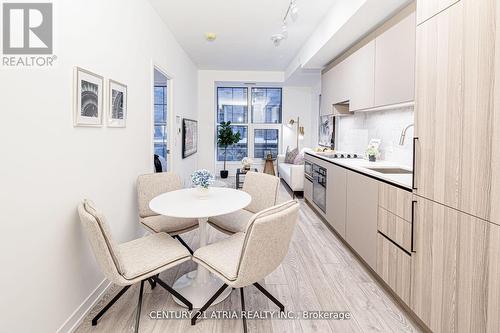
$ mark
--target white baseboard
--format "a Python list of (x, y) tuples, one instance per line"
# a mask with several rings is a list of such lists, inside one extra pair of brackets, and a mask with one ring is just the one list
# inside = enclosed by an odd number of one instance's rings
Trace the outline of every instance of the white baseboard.
[(82, 321), (92, 308), (100, 299), (112, 284), (105, 278), (86, 299), (82, 303), (70, 316), (61, 326), (56, 332), (59, 333), (71, 333), (75, 331)]

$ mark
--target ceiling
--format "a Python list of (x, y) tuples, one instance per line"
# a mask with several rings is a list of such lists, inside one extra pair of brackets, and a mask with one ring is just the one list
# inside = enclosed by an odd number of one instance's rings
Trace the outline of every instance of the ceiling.
[[(284, 40), (279, 47), (275, 47), (270, 39), (272, 34), (281, 32), (282, 19), (289, 5), (289, 0), (181, 0), (149, 0), (158, 12), (177, 40), (195, 63), (201, 69), (230, 70), (285, 70), (294, 57), (336, 0), (297, 0), (299, 11), (298, 19), (294, 22), (288, 20), (288, 39)], [(208, 32), (213, 32), (217, 34), (217, 39), (213, 42), (207, 42), (204, 35)]]

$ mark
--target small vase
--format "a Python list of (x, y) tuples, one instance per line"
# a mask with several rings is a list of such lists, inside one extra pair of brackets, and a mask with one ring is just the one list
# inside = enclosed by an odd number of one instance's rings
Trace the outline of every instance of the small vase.
[(206, 188), (201, 186), (197, 186), (196, 189), (196, 196), (200, 199), (206, 199), (208, 197), (209, 193), (209, 187)]
[(376, 156), (374, 155), (369, 155), (369, 161), (371, 162), (375, 162), (376, 160)]

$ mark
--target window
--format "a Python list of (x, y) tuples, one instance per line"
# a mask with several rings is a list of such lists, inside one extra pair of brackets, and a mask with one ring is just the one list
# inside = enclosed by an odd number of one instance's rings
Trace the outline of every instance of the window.
[[(217, 87), (217, 113), (216, 117), (217, 125), (223, 121), (230, 121), (232, 124), (233, 132), (239, 132), (241, 136), (240, 142), (232, 146), (227, 148), (227, 161), (240, 161), (245, 157), (249, 157), (259, 159), (265, 159), (267, 154), (271, 153), (273, 157), (277, 156), (279, 149), (281, 130), (282, 114), (282, 88), (268, 88), (254, 87), (250, 89), (246, 87)], [(217, 146), (217, 161), (224, 161), (224, 148)], [(249, 106), (252, 111), (251, 118), (248, 113)], [(218, 133), (219, 126), (215, 126)]]
[(252, 123), (258, 123), (277, 124), (281, 123), (282, 97), (281, 88), (252, 88)]
[(248, 105), (247, 88), (231, 88), (221, 87), (217, 89), (217, 102), (218, 106), (217, 121), (219, 123), (223, 121), (229, 121), (235, 124), (243, 124), (247, 123)]
[(267, 154), (271, 153), (274, 159), (278, 154), (279, 133), (278, 129), (254, 129), (254, 157), (259, 158), (266, 159)]
[(155, 86), (154, 89), (154, 153), (157, 155), (163, 157), (166, 161), (167, 157), (167, 86)]
[[(227, 147), (226, 157), (226, 161), (241, 161), (243, 158), (248, 156), (248, 126), (243, 126), (235, 125), (231, 127), (233, 128), (233, 134), (239, 132), (241, 137), (240, 141), (238, 143), (231, 146)], [(224, 155), (225, 151), (224, 147), (217, 146), (217, 161), (224, 161)], [(220, 126), (217, 126), (217, 133), (218, 131)]]

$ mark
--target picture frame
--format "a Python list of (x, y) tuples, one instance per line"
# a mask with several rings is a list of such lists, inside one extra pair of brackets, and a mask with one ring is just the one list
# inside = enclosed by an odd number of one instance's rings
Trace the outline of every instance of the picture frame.
[(318, 145), (324, 147), (329, 147), (331, 146), (331, 142), (332, 136), (334, 132), (335, 123), (335, 119), (333, 115), (325, 115), (321, 116), (320, 114), (319, 121), (319, 126), (318, 128), (319, 132), (318, 141)]
[(189, 157), (197, 152), (198, 138), (198, 122), (195, 120), (183, 118), (182, 129), (182, 159)]
[(104, 78), (88, 70), (78, 67), (74, 67), (74, 95), (73, 126), (101, 127), (103, 124), (103, 118)]
[(107, 127), (113, 127), (122, 128), (126, 127), (127, 111), (127, 99), (128, 101), (127, 85), (111, 79), (108, 79), (107, 100)]

